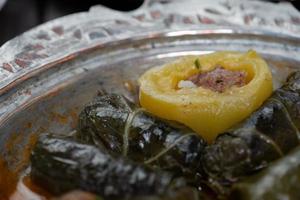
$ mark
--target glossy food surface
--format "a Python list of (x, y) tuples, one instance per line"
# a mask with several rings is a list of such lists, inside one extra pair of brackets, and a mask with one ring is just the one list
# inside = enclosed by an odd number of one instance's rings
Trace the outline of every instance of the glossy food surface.
[[(257, 109), (272, 92), (272, 78), (270, 70), (265, 61), (254, 51), (248, 51), (247, 53), (227, 52), (219, 52), (206, 55), (187, 57), (170, 63), (160, 67), (156, 67), (149, 70), (139, 79), (140, 85), (140, 102), (142, 106), (152, 113), (163, 118), (180, 122), (191, 128), (208, 141), (212, 142), (218, 134), (245, 118), (252, 112)], [(242, 87), (238, 87), (234, 86), (221, 93), (203, 87), (189, 88), (177, 88), (178, 82), (184, 80), (197, 73), (200, 70), (194, 65), (197, 58), (201, 64), (200, 72), (204, 72), (212, 70), (217, 66), (221, 66), (228, 70), (245, 71), (247, 84)]]
[(112, 94), (106, 94), (98, 97), (91, 103), (84, 108), (80, 115), (79, 122), (79, 130), (77, 134), (77, 138), (82, 141), (107, 149), (108, 152), (114, 155), (123, 156), (134, 161), (154, 167), (175, 172), (179, 175), (184, 175), (194, 179), (197, 172), (201, 171), (201, 157), (206, 144), (204, 140), (193, 131), (181, 125), (163, 120), (146, 112), (145, 110), (140, 108), (127, 100), (122, 95)]
[[(200, 29), (199, 26), (171, 27), (163, 30), (159, 29), (144, 31), (129, 36), (131, 39), (120, 40), (113, 36), (113, 42), (94, 40), (82, 46), (76, 38), (71, 45), (79, 48), (65, 48), (69, 53), (53, 47), (63, 41), (69, 44), (70, 40), (65, 41), (63, 37), (58, 36), (50, 30), (56, 22), (52, 23), (38, 28), (17, 41), (39, 36), (46, 28), (57, 40), (32, 40), (31, 46), (19, 50), (30, 53), (36, 53), (31, 48), (40, 46), (32, 46), (38, 41), (50, 42), (52, 46), (45, 46), (47, 51), (42, 51), (50, 56), (54, 52), (58, 53), (54, 57), (42, 59), (37, 58), (30, 63), (30, 68), (23, 68), (27, 75), (19, 74), (18, 80), (1, 89), (0, 104), (0, 152), (3, 165), (8, 173), (1, 173), (2, 180), (9, 180), (1, 194), (6, 199), (10, 196), (12, 200), (22, 195), (22, 199), (42, 199), (51, 197), (48, 193), (42, 190), (36, 185), (27, 183), (32, 183), (28, 177), (29, 155), (39, 135), (46, 132), (53, 133), (57, 136), (66, 135), (77, 127), (77, 120), (80, 112), (87, 103), (96, 96), (99, 90), (104, 89), (111, 93), (123, 94), (130, 99), (137, 99), (130, 91), (134, 90), (135, 81), (149, 68), (162, 65), (187, 55), (200, 55), (226, 49), (245, 52), (249, 49), (254, 49), (261, 54), (271, 68), (275, 88), (281, 86), (288, 74), (298, 68), (300, 62), (298, 56), (300, 42), (295, 38), (284, 35), (266, 32), (259, 30), (245, 30), (240, 28), (226, 27), (204, 27)], [(78, 24), (78, 20), (91, 18), (77, 18), (68, 26), (68, 17), (60, 22), (65, 25), (65, 32), (70, 36), (83, 24)], [(95, 29), (91, 27), (82, 35), (82, 39), (88, 38), (89, 34), (95, 38)], [(95, 28), (100, 23), (88, 23)], [(11, 47), (18, 43), (10, 43)], [(25, 54), (34, 56), (36, 54)], [(31, 66), (35, 66), (34, 70)]]
[(206, 148), (203, 162), (205, 171), (212, 177), (220, 181), (236, 182), (239, 178), (253, 173), (265, 167), (274, 160), (282, 157), (291, 150), (299, 145), (300, 141), (299, 111), (300, 107), (300, 71), (291, 74), (284, 85), (280, 88), (274, 91), (272, 95), (258, 110), (254, 112), (242, 122), (236, 125), (222, 134), (215, 140), (213, 144)]

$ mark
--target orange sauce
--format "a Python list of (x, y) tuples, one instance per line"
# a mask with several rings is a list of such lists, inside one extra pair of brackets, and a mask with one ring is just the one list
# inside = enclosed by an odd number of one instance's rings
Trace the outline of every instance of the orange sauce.
[(15, 174), (19, 174), (27, 167), (32, 149), (34, 146), (37, 140), (38, 136), (38, 134), (32, 133), (24, 145), (24, 148), (16, 148), (17, 145), (20, 144), (24, 143), (24, 137), (22, 133), (17, 134), (16, 132), (6, 143), (6, 150), (9, 156), (9, 159), (15, 163), (17, 163), (13, 166), (15, 173)]
[[(18, 132), (12, 133), (10, 138), (6, 142), (5, 146), (7, 157), (8, 155), (9, 161), (14, 164), (8, 166), (7, 162), (0, 158), (0, 200), (44, 200), (49, 199), (53, 196), (46, 190), (36, 184), (31, 180), (30, 176), (21, 176), (24, 172), (28, 165), (31, 153), (40, 133), (41, 133), (48, 129), (44, 127), (40, 127), (35, 133), (31, 133), (29, 137), (25, 139), (23, 132)], [(64, 125), (70, 123), (71, 127), (73, 128), (77, 127), (78, 113), (77, 109), (72, 109), (66, 115), (55, 112), (50, 112), (50, 120)], [(24, 124), (23, 129), (30, 129), (34, 126), (31, 122), (27, 122), (29, 123)], [(22, 148), (17, 148), (18, 144), (24, 147)]]
[(49, 198), (53, 196), (52, 195), (44, 189), (34, 183), (30, 178), (30, 176), (26, 176), (22, 178), (19, 178), (19, 174), (14, 171), (8, 169), (6, 162), (1, 159), (0, 160), (0, 200), (42, 200), (51, 199)]
[[(52, 196), (47, 191), (37, 185), (33, 183), (29, 176), (22, 177), (20, 176), (28, 166), (29, 161), (31, 152), (37, 140), (38, 134), (32, 133), (29, 137), (24, 146), (24, 148), (16, 148), (16, 145), (24, 142), (24, 135), (20, 133), (14, 133), (11, 138), (8, 139), (5, 146), (9, 159), (15, 164), (12, 166), (8, 166), (7, 162), (0, 158), (0, 200), (44, 200), (49, 198)], [(30, 128), (31, 124), (28, 124), (26, 126)]]
[(78, 120), (78, 112), (74, 109), (72, 109), (69, 114), (70, 114), (71, 122), (71, 128), (76, 129)]
[(16, 174), (12, 171), (11, 171), (7, 168), (7, 164), (4, 160), (0, 159), (0, 200), (4, 200), (8, 199), (11, 194), (13, 193), (16, 187), (18, 179)]
[(44, 200), (49, 199), (53, 196), (51, 194), (44, 189), (34, 183), (30, 178), (30, 176), (25, 176), (19, 180), (17, 184), (14, 192), (10, 195), (9, 200)]
[(65, 115), (55, 112), (50, 112), (50, 120), (52, 121), (56, 121), (57, 123), (64, 124), (68, 124), (69, 119), (67, 115)]

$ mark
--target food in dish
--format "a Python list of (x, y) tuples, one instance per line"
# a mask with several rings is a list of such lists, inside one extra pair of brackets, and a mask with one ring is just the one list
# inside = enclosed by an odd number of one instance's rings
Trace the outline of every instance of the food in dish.
[(272, 92), (272, 77), (268, 66), (264, 60), (254, 51), (250, 51), (244, 54), (235, 52), (220, 52), (198, 56), (189, 56), (166, 65), (158, 67), (154, 67), (141, 76), (140, 81), (140, 104), (148, 111), (156, 115), (165, 119), (172, 120), (182, 123), (196, 131), (209, 142), (212, 142), (218, 134), (245, 118), (255, 110), (269, 97)]
[[(206, 186), (219, 195), (228, 195), (231, 185), (248, 176), (268, 166), (270, 162), (283, 156), (299, 144), (299, 116), (296, 111), (299, 110), (300, 72), (295, 72), (289, 76), (286, 83), (274, 92), (258, 110), (254, 112), (246, 119), (220, 135), (213, 144), (207, 145), (200, 135), (181, 125), (163, 120), (148, 113), (143, 109), (130, 102), (122, 95), (102, 93), (83, 109), (80, 115), (78, 130), (72, 137), (65, 139), (56, 136), (42, 135), (34, 149), (31, 159), (32, 168), (31, 175), (35, 181), (45, 186), (54, 194), (59, 194), (78, 189), (95, 193), (105, 198), (143, 198), (150, 195), (160, 199), (164, 198), (177, 200), (182, 188), (195, 192), (196, 188)], [(205, 196), (204, 191), (196, 191), (197, 197)]]
[(233, 182), (237, 181), (238, 177), (248, 175), (260, 169), (265, 167), (272, 161), (281, 157), (294, 148), (299, 145), (300, 139), (299, 125), (300, 118), (299, 114), (300, 106), (300, 72), (295, 72), (289, 76), (286, 83), (280, 88), (275, 91), (271, 97), (267, 99), (265, 103), (256, 111), (243, 121), (226, 131), (217, 138), (214, 143), (205, 149), (202, 162), (204, 170), (209, 176), (222, 182), (226, 181)]
[[(297, 194), (287, 188), (298, 188), (293, 184), (299, 179), (288, 177), (293, 173), (298, 174), (299, 135), (300, 85), (300, 71), (292, 73), (283, 85), (270, 95), (272, 88), (270, 72), (264, 61), (253, 50), (244, 54), (233, 52), (219, 52), (207, 55), (187, 57), (161, 68), (150, 69), (140, 80), (140, 93), (141, 103), (127, 99), (123, 94), (111, 94), (102, 91), (80, 111), (77, 129), (70, 134), (62, 135), (45, 133), (40, 135), (32, 151), (30, 170), (30, 179), (37, 186), (47, 190), (49, 196), (62, 200), (83, 198), (83, 200), (97, 199), (108, 200), (180, 200), (187, 199), (192, 200), (233, 199), (268, 199), (283, 194), (293, 199), (297, 199)], [(183, 70), (194, 70), (194, 72), (177, 80), (174, 91), (161, 90), (172, 96), (174, 92), (186, 96), (198, 94), (210, 94), (199, 99), (217, 97), (219, 102), (226, 102), (231, 94), (237, 103), (247, 96), (247, 92), (257, 91), (258, 98), (247, 99), (247, 104), (259, 106), (238, 122), (229, 128), (214, 135), (200, 134), (189, 126), (162, 118), (149, 110), (141, 101), (147, 100), (142, 88), (147, 76), (155, 70), (161, 70), (170, 65), (169, 73), (173, 72), (174, 68)], [(162, 112), (171, 115), (164, 105), (160, 103)], [(218, 110), (215, 104), (207, 103), (208, 108)], [(253, 62), (264, 66), (255, 68)], [(181, 109), (191, 111), (191, 107), (182, 107)], [(266, 180), (275, 180), (266, 185)], [(190, 65), (181, 65), (188, 63), (194, 66), (190, 69)], [(245, 104), (237, 105), (241, 109)], [(231, 116), (228, 110), (224, 114)], [(198, 126), (207, 124), (201, 122)], [(166, 79), (158, 80), (163, 83)], [(244, 115), (247, 111), (241, 110)]]
[(234, 199), (257, 200), (258, 199), (264, 200), (273, 199), (280, 199), (283, 197), (286, 199), (295, 199), (295, 200), (300, 198), (299, 190), (300, 174), (300, 148), (298, 147), (282, 159), (274, 163), (268, 168), (252, 177), (235, 185), (232, 190), (231, 198)]
[(165, 121), (146, 112), (145, 110), (130, 102), (121, 95), (113, 94), (102, 94), (91, 103), (84, 108), (79, 117), (79, 130), (76, 137), (81, 141), (106, 149), (110, 153), (123, 156), (140, 163), (161, 169), (176, 171), (179, 173), (194, 176), (195, 173), (201, 170), (200, 165), (201, 156), (206, 143), (198, 134), (188, 128)]
[(133, 196), (167, 195), (169, 191), (178, 187), (184, 187), (186, 184), (184, 180), (178, 179), (172, 174), (165, 171), (155, 170), (147, 167), (143, 165), (139, 165), (124, 158), (120, 157), (113, 157), (104, 150), (91, 145), (85, 144), (69, 139), (63, 139), (47, 135), (43, 135), (38, 141), (32, 155), (31, 160), (32, 166), (31, 175), (34, 181), (45, 187), (54, 194), (61, 194), (73, 190), (79, 189), (95, 193), (108, 198), (127, 199)]

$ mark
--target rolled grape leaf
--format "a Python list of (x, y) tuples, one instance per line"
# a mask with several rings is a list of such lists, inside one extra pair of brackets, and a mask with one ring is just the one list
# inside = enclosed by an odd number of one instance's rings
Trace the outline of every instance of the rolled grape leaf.
[(288, 199), (291, 200), (299, 200), (300, 198), (300, 146), (295, 149), (283, 158), (271, 164), (268, 168), (257, 174), (252, 177), (248, 178), (241, 182), (234, 185), (232, 191), (230, 199), (243, 200), (271, 200), (269, 199), (276, 200)]
[(179, 175), (183, 174), (187, 176), (195, 177), (195, 173), (201, 171), (201, 156), (206, 143), (199, 135), (187, 128), (178, 126), (160, 119), (149, 114), (142, 109), (137, 107), (126, 100), (123, 96), (114, 94), (106, 94), (98, 97), (90, 104), (86, 106), (80, 115), (78, 136), (79, 140), (105, 148), (112, 154), (117, 155), (122, 155), (134, 161), (164, 170), (168, 170), (175, 172)]
[(114, 199), (127, 199), (131, 197), (153, 195), (158, 197), (170, 194), (178, 188), (186, 186), (184, 179), (174, 179), (172, 174), (164, 171), (154, 170), (147, 167), (122, 158), (113, 158), (110, 155), (91, 145), (83, 144), (77, 142), (69, 139), (62, 139), (47, 135), (43, 135), (38, 141), (33, 151), (31, 158), (31, 176), (33, 180), (55, 194), (61, 194), (70, 191), (79, 189), (85, 191), (97, 194), (105, 198)]
[(300, 89), (300, 72), (297, 72), (290, 75), (287, 82), (283, 87), (278, 89), (274, 95), (275, 97), (283, 103), (288, 111), (289, 114), (291, 119), (297, 128), (300, 129), (300, 119), (299, 121), (300, 113), (300, 103), (299, 99)]
[(268, 163), (283, 156), (298, 145), (299, 145), (300, 113), (300, 72), (295, 72), (288, 78), (286, 83), (279, 89), (275, 91), (271, 97), (255, 112), (246, 119), (229, 130), (219, 136), (213, 144), (205, 149), (202, 160), (204, 171), (210, 176), (212, 180), (216, 180), (220, 183), (225, 185), (237, 181), (240, 177), (251, 174), (256, 171), (266, 167)]

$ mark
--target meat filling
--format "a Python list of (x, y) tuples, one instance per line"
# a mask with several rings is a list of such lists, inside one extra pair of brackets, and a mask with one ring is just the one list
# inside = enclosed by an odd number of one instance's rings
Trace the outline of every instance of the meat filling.
[(219, 66), (214, 69), (214, 70), (207, 72), (194, 75), (188, 78), (189, 81), (193, 82), (196, 86), (201, 87), (203, 87), (209, 89), (213, 91), (222, 93), (223, 92), (227, 89), (232, 87), (233, 86), (241, 87), (245, 85), (246, 83), (246, 72), (242, 71), (233, 71), (225, 69)]

